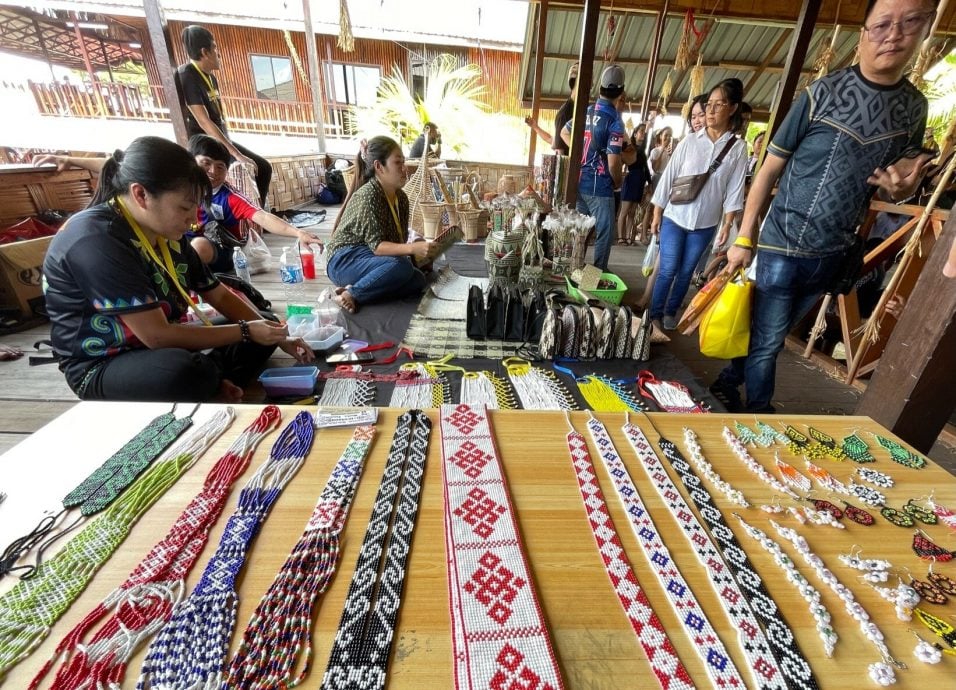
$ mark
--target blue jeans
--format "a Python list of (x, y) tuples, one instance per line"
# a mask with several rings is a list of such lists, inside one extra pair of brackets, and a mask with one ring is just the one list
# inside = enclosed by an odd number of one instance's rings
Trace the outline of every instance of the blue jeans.
[(327, 274), (334, 284), (341, 287), (350, 286), (349, 291), (356, 302), (363, 304), (386, 298), (400, 298), (408, 295), (421, 293), (426, 285), (426, 279), (424, 273), (414, 266), (410, 258), (405, 256), (377, 256), (366, 244), (340, 248), (329, 260), (327, 266)]
[(751, 326), (751, 335), (748, 356), (735, 359), (721, 372), (718, 381), (736, 386), (746, 383), (747, 412), (773, 412), (771, 404), (775, 383), (776, 357), (783, 348), (787, 334), (807, 313), (824, 291), (840, 266), (844, 255), (840, 254), (817, 258), (793, 257), (761, 250), (758, 254)]
[(576, 210), (581, 213), (589, 215), (596, 219), (595, 228), (595, 240), (593, 264), (603, 271), (607, 272), (615, 224), (615, 203), (613, 195), (606, 197), (583, 194), (579, 193), (576, 205)]
[(652, 319), (659, 319), (662, 315), (675, 316), (688, 290), (696, 264), (713, 240), (716, 230), (716, 226), (694, 230), (688, 230), (678, 225), (665, 216), (662, 220), (658, 239), (659, 243), (660, 261), (659, 273), (655, 283), (650, 306), (650, 315)]

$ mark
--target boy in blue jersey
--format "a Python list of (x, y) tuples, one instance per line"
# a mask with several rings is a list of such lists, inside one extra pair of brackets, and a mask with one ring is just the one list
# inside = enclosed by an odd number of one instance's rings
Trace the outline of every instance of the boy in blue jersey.
[[(603, 270), (607, 271), (615, 226), (615, 212), (614, 191), (620, 188), (623, 172), (622, 152), (626, 138), (625, 126), (619, 113), (624, 97), (624, 71), (620, 66), (610, 65), (602, 72), (600, 84), (600, 98), (587, 109), (576, 210), (596, 218), (595, 228), (596, 236), (593, 264)], [(568, 121), (562, 133), (562, 138), (570, 145), (572, 122)]]

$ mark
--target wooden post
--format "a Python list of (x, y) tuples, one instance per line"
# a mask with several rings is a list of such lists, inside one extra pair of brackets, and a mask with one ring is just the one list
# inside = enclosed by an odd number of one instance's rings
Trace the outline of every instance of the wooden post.
[(305, 39), (307, 55), (309, 66), (309, 78), (315, 121), (316, 119), (318, 149), (320, 153), (326, 153), (326, 143), (325, 139), (323, 103), (319, 81), (319, 70), (314, 28), (312, 21), (310, 0), (302, 0), (305, 29)]
[(57, 81), (55, 73), (54, 73), (52, 61), (50, 56), (38, 22), (35, 18), (32, 18), (33, 27), (38, 40), (38, 44), (46, 61), (51, 74), (51, 79), (54, 83)]
[(665, 0), (664, 7), (658, 14), (655, 27), (654, 41), (652, 46), (652, 50), (648, 64), (648, 71), (643, 94), (641, 108), (641, 122), (646, 121), (653, 92), (653, 86), (656, 75), (660, 51), (669, 4), (669, 0)]
[(871, 380), (856, 410), (856, 414), (868, 416), (925, 453), (931, 448), (956, 406), (956, 284), (956, 280), (945, 278), (941, 273), (956, 236), (956, 214), (951, 214), (925, 265)]
[[(531, 121), (536, 124), (538, 120), (544, 55), (546, 47), (546, 37), (548, 6), (548, 0), (541, 0), (538, 7), (538, 13), (534, 79), (533, 84)], [(535, 129), (531, 128), (528, 163), (529, 167), (534, 165), (536, 151), (537, 133)]]
[(188, 139), (183, 108), (176, 87), (174, 75), (176, 67), (172, 59), (173, 54), (169, 32), (160, 0), (144, 0), (144, 8), (148, 34), (159, 74), (176, 141), (184, 147)]
[(799, 82), (822, 3), (822, 0), (804, 0), (796, 26), (794, 36), (789, 49), (784, 69), (783, 78), (780, 84), (777, 96), (777, 103), (772, 113), (768, 124), (765, 142), (770, 142), (790, 108)]
[(91, 86), (95, 95), (95, 100), (100, 110), (101, 117), (107, 117), (109, 113), (101, 92), (100, 93), (99, 83), (94, 72), (87, 48), (85, 38), (79, 25), (80, 21), (77, 13), (73, 11), (74, 31), (83, 60), (90, 80)]
[(600, 8), (600, 0), (585, 0), (583, 16), (582, 36), (579, 54), (579, 70), (576, 84), (577, 96), (574, 101), (574, 106), (567, 178), (565, 182), (564, 199), (569, 207), (574, 208), (576, 204), (581, 162), (581, 151), (585, 126), (585, 120), (593, 74), (594, 54)]
[(100, 37), (99, 42), (102, 56), (105, 64), (107, 68), (111, 83), (115, 83), (115, 78), (113, 73), (108, 55), (106, 50), (104, 41)]

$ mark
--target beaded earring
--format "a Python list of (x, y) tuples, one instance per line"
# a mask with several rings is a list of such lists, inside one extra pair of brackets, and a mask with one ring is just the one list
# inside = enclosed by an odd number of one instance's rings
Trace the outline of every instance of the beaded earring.
[(920, 469), (926, 466), (926, 459), (916, 455), (905, 448), (894, 440), (879, 435), (875, 435), (876, 439), (881, 446), (890, 452), (891, 459), (896, 462), (907, 467), (915, 469)]
[(912, 587), (900, 581), (896, 588), (880, 587), (873, 585), (873, 589), (884, 599), (894, 604), (895, 609), (898, 619), (904, 621), (911, 621), (913, 611), (920, 601), (920, 594)]
[(927, 642), (917, 635), (919, 641), (914, 649), (914, 656), (920, 661), (929, 665), (937, 664), (941, 661), (943, 650), (939, 643), (931, 644)]
[(870, 526), (874, 524), (875, 520), (871, 514), (865, 510), (843, 501), (845, 507), (844, 512), (847, 518), (863, 526)]
[(812, 503), (815, 509), (819, 511), (828, 513), (838, 520), (843, 518), (844, 514), (842, 510), (832, 503), (826, 500), (820, 499), (812, 499)]
[(942, 562), (947, 562), (953, 559), (955, 554), (936, 544), (930, 540), (922, 530), (917, 530), (913, 535), (912, 549), (919, 557), (925, 560), (932, 560)]
[(855, 470), (861, 479), (869, 483), (882, 488), (891, 488), (895, 485), (893, 478), (887, 474), (871, 468), (860, 467)]
[(924, 507), (918, 505), (914, 503), (914, 499), (910, 499), (903, 507), (903, 511), (915, 519), (926, 524), (937, 524), (938, 520), (934, 512)]
[(846, 494), (848, 491), (847, 487), (826, 470), (818, 466), (807, 460), (806, 465), (808, 473), (822, 486), (830, 491)]
[(760, 439), (770, 439), (768, 446), (775, 441), (787, 445), (793, 442), (784, 434), (765, 422), (761, 421), (757, 421), (755, 425), (760, 434), (758, 438), (758, 444)]
[(849, 458), (838, 445), (833, 437), (813, 427), (808, 427), (808, 432), (810, 436), (826, 449), (826, 454), (835, 460), (843, 462)]
[(845, 529), (845, 526), (837, 520), (832, 513), (825, 510), (815, 510), (805, 506), (803, 512), (812, 524), (830, 526), (839, 529)]
[(907, 528), (912, 527), (916, 524), (912, 517), (903, 512), (887, 506), (885, 506), (880, 510), (880, 514), (892, 524), (897, 526)]
[(950, 509), (935, 502), (931, 496), (928, 502), (932, 508), (934, 513), (941, 522), (951, 529), (956, 529), (956, 511)]
[(855, 433), (843, 438), (842, 449), (845, 455), (855, 462), (860, 463), (868, 463), (875, 462), (875, 458), (872, 455), (866, 442)]
[[(956, 647), (956, 629), (948, 622), (917, 607), (914, 609), (914, 613), (921, 623), (936, 635), (947, 643), (951, 648)], [(948, 650), (947, 653), (953, 653)]]
[(931, 583), (919, 580), (915, 578), (911, 577), (910, 584), (919, 594), (924, 599), (930, 603), (938, 605), (945, 605), (948, 601), (948, 597), (937, 587)]
[(806, 493), (810, 491), (812, 487), (810, 479), (803, 475), (791, 465), (781, 460), (779, 456), (775, 456), (775, 460), (776, 466), (784, 482), (798, 490)]
[(753, 430), (739, 422), (735, 422), (735, 428), (738, 439), (745, 445), (757, 445), (760, 438)]
[(840, 561), (849, 567), (864, 572), (862, 578), (867, 582), (873, 585), (886, 582), (889, 577), (889, 570), (892, 566), (890, 562), (882, 559), (864, 559), (859, 557), (857, 553), (838, 555)]
[(885, 504), (886, 498), (882, 493), (875, 489), (861, 484), (855, 484), (851, 480), (847, 487), (849, 494), (854, 496), (868, 505), (872, 507), (879, 507)]
[(927, 578), (931, 584), (944, 593), (952, 595), (956, 594), (956, 581), (944, 574), (933, 572), (931, 568), (927, 575)]

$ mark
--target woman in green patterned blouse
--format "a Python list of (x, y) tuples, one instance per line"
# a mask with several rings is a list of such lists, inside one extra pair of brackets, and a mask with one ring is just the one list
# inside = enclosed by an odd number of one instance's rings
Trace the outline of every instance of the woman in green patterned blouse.
[(360, 187), (350, 195), (327, 245), (328, 260), (327, 275), (338, 286), (336, 300), (346, 311), (353, 312), (362, 304), (386, 298), (394, 298), (421, 293), (426, 283), (425, 274), (415, 266), (429, 264), (437, 254), (435, 243), (424, 241), (408, 242), (409, 200), (402, 188), (406, 180), (404, 155), (399, 145), (390, 137), (378, 136), (368, 141), (356, 159), (356, 179)]

